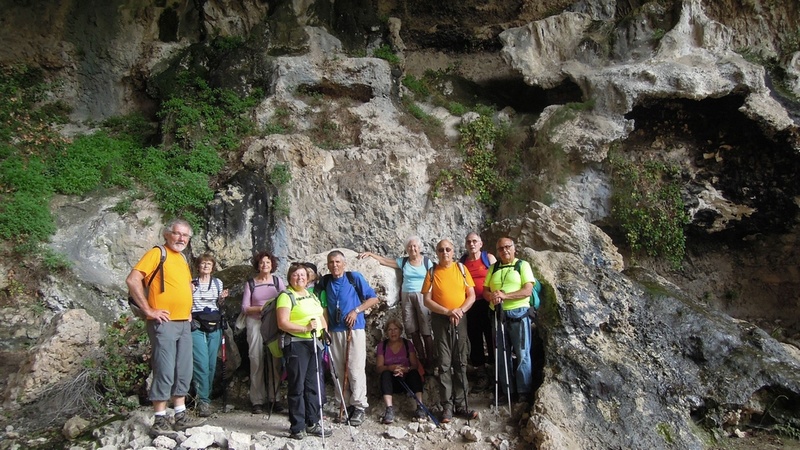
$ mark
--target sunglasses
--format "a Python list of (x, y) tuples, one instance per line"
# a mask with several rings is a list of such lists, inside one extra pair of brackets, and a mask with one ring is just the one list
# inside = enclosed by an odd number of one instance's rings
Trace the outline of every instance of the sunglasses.
[(444, 248), (437, 248), (437, 252), (442, 253), (448, 253), (452, 252), (453, 249), (448, 247)]

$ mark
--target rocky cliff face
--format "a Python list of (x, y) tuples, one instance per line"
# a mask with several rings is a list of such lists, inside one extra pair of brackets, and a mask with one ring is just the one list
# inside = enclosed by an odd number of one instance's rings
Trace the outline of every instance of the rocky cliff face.
[[(404, 2), (202, 2), (164, 1), (149, 5), (120, 1), (93, 8), (78, 2), (46, 2), (38, 12), (16, 1), (3, 6), (1, 63), (37, 64), (65, 80), (65, 100), (74, 106), (74, 120), (99, 119), (135, 110), (154, 112), (171, 71), (186, 64), (201, 65), (212, 83), (246, 93), (260, 87), (269, 93), (253, 114), (261, 128), (280, 120), (292, 125), (289, 132), (247, 138), (229, 161), (191, 250), (194, 255), (210, 250), (219, 258), (227, 286), (239, 286), (252, 251), (269, 247), (281, 257), (281, 265), (304, 258), (319, 262), (332, 247), (400, 256), (405, 237), (420, 235), (429, 252), (436, 240), (450, 236), (458, 245), (468, 230), (483, 230), (488, 250), (499, 235), (511, 235), (547, 286), (541, 320), (546, 356), (542, 386), (522, 436), (542, 448), (702, 448), (693, 424), (730, 429), (754, 418), (797, 426), (800, 385), (797, 356), (760, 330), (727, 317), (721, 310), (740, 318), (782, 319), (781, 327), (797, 326), (798, 289), (798, 168), (797, 97), (800, 93), (796, 25), (800, 12), (794, 2), (601, 1)], [(433, 175), (463, 157), (455, 150), (456, 126), (466, 120), (432, 104), (422, 106), (442, 123), (443, 135), (428, 134), (404, 118), (402, 75), (446, 68), (505, 111), (495, 119), (529, 121), (534, 141), (546, 140), (568, 156), (571, 171), (549, 195), (549, 207), (526, 196), (524, 206), (508, 203), (492, 218), (472, 196), (458, 194), (432, 195)], [(159, 241), (160, 215), (144, 200), (124, 219), (110, 209), (114, 194), (102, 193), (86, 199), (62, 198), (53, 206), (61, 223), (52, 245), (75, 262), (74, 275), (86, 287), (68, 290), (69, 280), (55, 278), (40, 289), (49, 306), (57, 310), (82, 306), (104, 321), (120, 310), (123, 279), (140, 253)], [(662, 273), (630, 268), (631, 261), (610, 219), (612, 182), (606, 159), (611, 148), (639, 159), (667, 162), (680, 167), (681, 195), (690, 208), (688, 252), (678, 271), (647, 257), (637, 261)], [(397, 280), (377, 267), (352, 265), (369, 275), (386, 302), (372, 319), (375, 324), (392, 312)], [(217, 59), (196, 57), (212, 38), (244, 37), (248, 44)], [(385, 43), (401, 53), (399, 65), (353, 54)], [(50, 34), (35, 33), (17, 23), (44, 23)], [(765, 71), (763, 61), (773, 61), (781, 70)], [(535, 175), (537, 160), (521, 161)], [(378, 17), (392, 15), (385, 28)], [(450, 79), (445, 90), (458, 90)]]

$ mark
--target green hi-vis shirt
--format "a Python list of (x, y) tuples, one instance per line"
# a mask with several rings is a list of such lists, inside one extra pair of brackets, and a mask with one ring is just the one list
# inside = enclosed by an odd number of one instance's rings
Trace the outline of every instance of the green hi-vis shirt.
[[(290, 297), (285, 292), (280, 294), (277, 299), (276, 309), (285, 308), (290, 308), (290, 322), (303, 326), (307, 325), (311, 319), (317, 319), (317, 327), (318, 335), (322, 327), (322, 323), (323, 309), (318, 299), (312, 292), (308, 291), (306, 295), (301, 296), (293, 290), (291, 291), (295, 294), (296, 304), (293, 308)], [(313, 337), (310, 331), (309, 332), (291, 333), (293, 336), (304, 339)]]
[[(490, 288), (493, 292), (499, 290), (508, 293), (520, 290), (526, 284), (531, 282), (534, 286), (536, 281), (530, 264), (522, 259), (519, 273), (515, 269), (515, 265), (517, 260), (516, 258), (509, 264), (501, 264), (495, 273), (495, 264), (492, 265), (488, 271), (484, 283), (484, 287)], [(530, 297), (519, 299), (502, 301), (503, 310), (511, 310), (530, 306)], [(491, 309), (494, 310), (494, 305), (490, 305)]]

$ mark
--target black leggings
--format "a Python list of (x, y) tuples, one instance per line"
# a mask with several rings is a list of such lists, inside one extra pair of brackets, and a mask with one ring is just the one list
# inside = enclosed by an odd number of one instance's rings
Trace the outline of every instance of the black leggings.
[(381, 395), (391, 395), (395, 393), (401, 393), (406, 392), (405, 388), (399, 383), (402, 379), (415, 394), (423, 391), (423, 385), (421, 377), (417, 370), (411, 370), (402, 377), (395, 377), (392, 371), (387, 370), (382, 372), (380, 377)]

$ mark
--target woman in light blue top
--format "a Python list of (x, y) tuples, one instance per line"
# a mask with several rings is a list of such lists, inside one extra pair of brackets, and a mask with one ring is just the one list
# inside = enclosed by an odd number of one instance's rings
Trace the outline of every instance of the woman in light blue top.
[(421, 252), (422, 246), (419, 237), (413, 236), (407, 239), (405, 246), (407, 257), (401, 257), (393, 259), (378, 255), (372, 252), (365, 252), (358, 255), (359, 259), (371, 257), (384, 266), (402, 270), (402, 281), (400, 303), (402, 311), (403, 325), (407, 334), (411, 337), (421, 362), (426, 371), (432, 370), (434, 359), (434, 350), (429, 309), (424, 306), (421, 290), (427, 270), (434, 265), (427, 256), (423, 256)]

